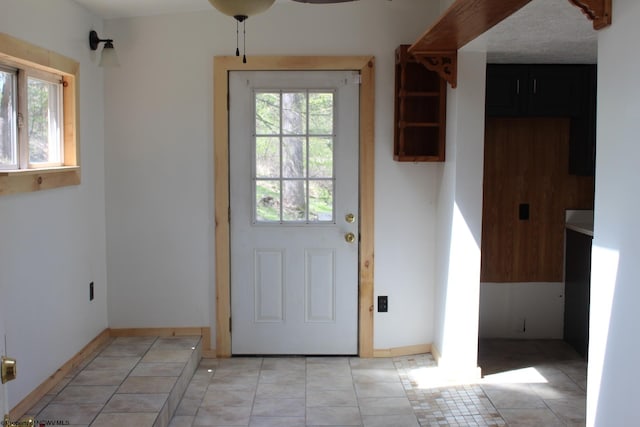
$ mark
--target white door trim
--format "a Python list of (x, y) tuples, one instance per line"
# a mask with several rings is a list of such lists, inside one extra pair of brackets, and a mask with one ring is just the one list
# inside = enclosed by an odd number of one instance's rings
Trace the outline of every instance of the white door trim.
[(325, 57), (252, 57), (245, 65), (239, 58), (231, 56), (219, 56), (214, 58), (214, 172), (215, 228), (216, 346), (216, 354), (220, 357), (229, 357), (231, 353), (230, 310), (230, 238), (229, 215), (229, 145), (228, 81), (229, 71), (292, 70), (359, 70), (361, 77), (360, 104), (360, 175), (359, 180), (360, 230), (359, 279), (359, 327), (358, 338), (359, 356), (364, 357), (373, 357), (373, 310), (374, 288), (374, 95), (374, 58), (369, 56)]

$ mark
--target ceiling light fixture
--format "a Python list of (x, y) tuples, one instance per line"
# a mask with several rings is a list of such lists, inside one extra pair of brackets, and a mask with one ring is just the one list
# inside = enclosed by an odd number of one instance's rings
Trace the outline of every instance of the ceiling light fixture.
[(105, 43), (102, 51), (101, 58), (99, 62), (100, 67), (119, 67), (119, 61), (113, 43), (113, 39), (100, 39), (96, 31), (92, 30), (89, 34), (89, 43), (91, 51), (95, 51), (98, 49), (99, 43)]
[(249, 17), (265, 11), (271, 7), (275, 0), (209, 0), (213, 7), (222, 13), (232, 17), (236, 19), (236, 37), (237, 41), (236, 56), (240, 56), (239, 45), (239, 24), (243, 23), (243, 41), (244, 45), (243, 50), (243, 63), (246, 63), (246, 24), (245, 22)]

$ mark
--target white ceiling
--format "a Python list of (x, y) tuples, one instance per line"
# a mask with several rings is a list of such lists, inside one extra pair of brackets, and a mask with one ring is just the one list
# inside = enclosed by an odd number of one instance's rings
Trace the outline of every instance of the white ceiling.
[(568, 0), (534, 0), (526, 6), (484, 34), (476, 43), (485, 45), (488, 53), (488, 61), (496, 63), (527, 63), (597, 63), (597, 32), (593, 29), (592, 24), (582, 13), (580, 9), (570, 4)]
[[(595, 63), (597, 59), (597, 34), (578, 8), (570, 4), (568, 0), (533, 0), (527, 6), (489, 31), (483, 37), (471, 43), (477, 46), (484, 46), (488, 53), (488, 62), (508, 62), (585, 63)], [(106, 19), (192, 12), (213, 9), (208, 0), (74, 0)], [(285, 3), (289, 0), (276, 0), (280, 3)], [(317, 5), (308, 7), (323, 7)]]
[[(73, 0), (77, 3), (83, 5), (98, 15), (106, 19), (111, 19), (171, 14), (214, 10), (208, 0)], [(274, 0), (278, 3), (288, 3), (290, 0)]]
[(106, 19), (159, 15), (177, 13), (194, 12), (202, 10), (211, 10), (212, 7), (208, 0), (74, 0), (78, 3), (85, 6), (98, 15)]

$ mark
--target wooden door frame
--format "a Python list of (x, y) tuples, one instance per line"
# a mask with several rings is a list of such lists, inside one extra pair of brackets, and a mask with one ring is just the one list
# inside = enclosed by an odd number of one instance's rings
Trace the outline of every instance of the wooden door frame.
[(214, 61), (214, 142), (215, 259), (216, 313), (216, 353), (218, 357), (231, 357), (231, 333), (230, 328), (231, 310), (230, 287), (230, 236), (229, 213), (230, 200), (229, 177), (229, 117), (228, 104), (230, 71), (276, 71), (297, 70), (301, 71), (324, 70), (353, 70), (360, 72), (361, 80), (359, 111), (359, 194), (360, 216), (359, 279), (359, 303), (358, 348), (360, 357), (373, 357), (374, 242), (374, 106), (375, 92), (374, 81), (375, 61), (373, 56), (315, 56), (311, 57), (297, 56), (252, 56), (245, 65), (240, 58), (233, 56), (215, 56)]

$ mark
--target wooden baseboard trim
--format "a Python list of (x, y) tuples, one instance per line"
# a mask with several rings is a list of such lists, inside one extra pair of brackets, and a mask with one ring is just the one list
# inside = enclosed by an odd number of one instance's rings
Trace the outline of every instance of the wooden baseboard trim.
[(19, 419), (42, 398), (51, 390), (68, 374), (74, 369), (80, 365), (94, 352), (107, 342), (111, 336), (108, 327), (98, 335), (54, 373), (37, 387), (23, 399), (16, 406), (10, 410), (10, 419)]
[(215, 358), (215, 350), (211, 349), (210, 327), (182, 327), (178, 328), (127, 328), (105, 329), (82, 349), (64, 364), (53, 374), (31, 392), (11, 410), (9, 414), (11, 419), (19, 419), (25, 415), (27, 411), (31, 408), (73, 370), (80, 365), (95, 351), (108, 342), (111, 337), (132, 337), (155, 336), (163, 337), (182, 336), (202, 336), (202, 357)]
[(414, 355), (419, 354), (430, 353), (432, 349), (432, 344), (421, 344), (417, 345), (392, 348), (388, 349), (374, 349), (373, 354), (373, 358), (384, 358), (402, 356)]

